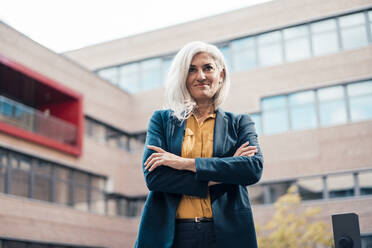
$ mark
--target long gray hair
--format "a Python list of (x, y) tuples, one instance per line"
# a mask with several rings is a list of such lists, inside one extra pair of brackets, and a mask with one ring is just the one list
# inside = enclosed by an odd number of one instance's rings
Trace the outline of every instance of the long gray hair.
[(217, 68), (220, 72), (223, 71), (224, 75), (222, 85), (213, 98), (213, 102), (215, 109), (225, 101), (230, 87), (230, 77), (223, 54), (216, 46), (199, 41), (195, 41), (187, 44), (179, 51), (172, 62), (166, 79), (165, 100), (164, 108), (173, 110), (173, 114), (177, 119), (182, 120), (187, 119), (197, 106), (196, 102), (191, 96), (188, 90), (187, 91), (186, 81), (190, 65), (192, 60), (195, 55), (202, 52), (206, 52), (214, 58)]

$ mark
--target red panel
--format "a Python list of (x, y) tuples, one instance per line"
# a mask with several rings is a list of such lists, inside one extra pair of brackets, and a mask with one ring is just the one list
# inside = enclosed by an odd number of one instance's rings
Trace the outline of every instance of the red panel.
[(61, 84), (26, 67), (8, 59), (0, 54), (0, 63), (1, 63), (17, 71), (26, 77), (34, 79), (36, 84), (36, 100), (40, 101), (41, 105), (37, 108), (42, 111), (46, 109), (49, 109), (51, 115), (64, 120), (76, 126), (77, 130), (76, 145), (71, 145), (67, 144), (16, 127), (0, 122), (0, 130), (18, 137), (29, 140), (68, 153), (78, 156), (81, 155), (82, 150), (83, 130), (83, 125), (84, 121), (82, 105), (83, 95), (68, 88)]

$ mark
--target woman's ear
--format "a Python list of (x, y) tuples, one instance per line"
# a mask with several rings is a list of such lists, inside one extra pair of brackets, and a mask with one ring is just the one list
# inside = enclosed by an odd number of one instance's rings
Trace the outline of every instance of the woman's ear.
[(223, 68), (220, 73), (220, 77), (221, 81), (220, 80), (221, 84), (223, 80), (224, 80), (225, 76), (225, 68)]

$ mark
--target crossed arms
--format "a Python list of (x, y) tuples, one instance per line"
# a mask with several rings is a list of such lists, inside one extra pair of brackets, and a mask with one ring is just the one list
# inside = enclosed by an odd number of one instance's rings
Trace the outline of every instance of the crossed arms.
[(237, 132), (239, 137), (237, 142), (239, 146), (233, 157), (227, 157), (199, 158), (193, 159), (181, 157), (166, 151), (165, 132), (164, 123), (160, 112), (155, 112), (150, 121), (143, 160), (143, 170), (147, 186), (152, 191), (158, 191), (190, 195), (201, 197), (206, 197), (208, 190), (208, 186), (219, 183), (238, 184), (246, 186), (257, 182), (261, 178), (263, 163), (263, 159), (257, 141), (257, 136), (254, 129), (254, 125), (249, 116), (245, 115), (240, 118)]

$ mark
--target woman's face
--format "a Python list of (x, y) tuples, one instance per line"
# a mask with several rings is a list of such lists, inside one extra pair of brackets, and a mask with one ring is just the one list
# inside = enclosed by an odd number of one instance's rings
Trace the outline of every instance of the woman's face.
[(222, 85), (223, 78), (224, 74), (223, 71), (218, 71), (216, 63), (212, 56), (205, 52), (202, 52), (195, 55), (192, 60), (189, 68), (188, 75), (186, 81), (186, 85), (189, 92), (196, 102), (199, 103), (203, 102), (210, 101)]

